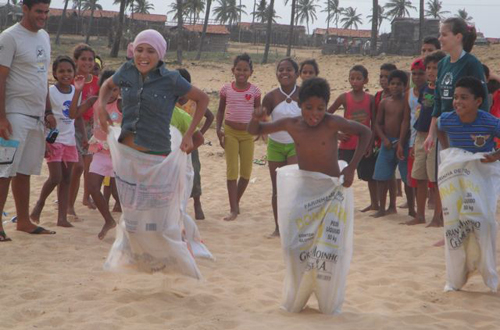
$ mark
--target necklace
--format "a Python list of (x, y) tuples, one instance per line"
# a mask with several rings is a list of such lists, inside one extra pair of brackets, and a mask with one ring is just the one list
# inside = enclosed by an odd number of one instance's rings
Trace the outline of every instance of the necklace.
[(279, 88), (279, 89), (282, 94), (286, 97), (286, 101), (287, 103), (291, 103), (292, 101), (291, 97), (295, 92), (297, 88), (297, 85), (295, 85), (294, 88), (290, 94), (285, 93), (282, 89), (280, 85)]

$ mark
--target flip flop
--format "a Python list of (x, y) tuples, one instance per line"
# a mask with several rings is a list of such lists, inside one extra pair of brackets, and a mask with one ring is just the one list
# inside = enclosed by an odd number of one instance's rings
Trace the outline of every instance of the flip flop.
[(38, 234), (48, 234), (52, 235), (57, 233), (54, 231), (46, 230), (45, 228), (38, 226), (37, 227), (37, 228), (28, 234), (40, 235)]
[(3, 231), (0, 231), (0, 242), (2, 242), (13, 241), (6, 235), (5, 231), (1, 230)]

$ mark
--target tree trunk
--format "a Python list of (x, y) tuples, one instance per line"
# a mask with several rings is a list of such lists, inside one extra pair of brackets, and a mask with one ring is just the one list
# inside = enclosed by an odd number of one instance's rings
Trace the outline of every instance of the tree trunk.
[(424, 0), (420, 0), (419, 25), (419, 45), (421, 45), (424, 37), (423, 35), (424, 21)]
[(95, 0), (94, 0), (93, 7), (92, 7), (90, 16), (89, 21), (89, 25), (87, 31), (86, 40), (85, 38), (85, 43), (89, 45), (89, 42), (91, 31), (93, 20), (95, 8)]
[(202, 49), (206, 35), (207, 28), (208, 26), (208, 22), (210, 14), (211, 4), (212, 0), (207, 0), (207, 5), (206, 10), (204, 23), (202, 33), (199, 47), (198, 52), (196, 58), (196, 60), (200, 60), (201, 58)]
[(268, 57), (271, 39), (272, 23), (273, 16), (274, 10), (274, 0), (271, 0), (269, 9), (267, 25), (266, 34), (266, 43), (263, 57), (262, 62), (262, 64), (266, 64), (268, 60)]
[(289, 57), (291, 56), (291, 51), (292, 45), (294, 38), (293, 39), (294, 29), (294, 22), (295, 10), (296, 0), (292, 0), (291, 16), (290, 25), (289, 39), (288, 44), (286, 56)]
[(60, 19), (58, 28), (56, 36), (55, 44), (58, 45), (60, 44), (60, 36), (62, 29), (63, 22), (65, 17), (67, 8), (69, 1), (70, 0), (65, 0), (65, 2), (62, 14)]
[(127, 0), (121, 0), (120, 5), (120, 9), (118, 19), (118, 25), (114, 42), (110, 54), (111, 57), (116, 58), (118, 57), (123, 31), (124, 20), (125, 14), (124, 16), (126, 5)]
[(178, 23), (177, 28), (178, 32), (177, 37), (177, 61), (181, 66), (182, 64), (182, 58), (183, 56), (182, 51), (183, 21), (183, 0), (177, 0), (177, 6), (178, 10), (177, 14), (178, 18)]
[(378, 31), (379, 21), (378, 14), (379, 16), (378, 9), (378, 0), (373, 0), (372, 24), (371, 39), (371, 56), (376, 56), (377, 50), (377, 43)]

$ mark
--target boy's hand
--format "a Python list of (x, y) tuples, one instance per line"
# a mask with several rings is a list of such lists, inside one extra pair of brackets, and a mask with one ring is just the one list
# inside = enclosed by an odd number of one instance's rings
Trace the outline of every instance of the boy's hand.
[(338, 137), (339, 141), (343, 142), (347, 142), (349, 140), (350, 136), (350, 135), (342, 133), (343, 132), (339, 132), (338, 135)]
[(194, 147), (193, 142), (192, 136), (190, 135), (184, 135), (180, 146), (180, 149), (185, 152), (188, 153), (192, 151)]
[(45, 116), (45, 122), (46, 126), (50, 129), (55, 129), (57, 126), (56, 120), (53, 114), (47, 114), (49, 115)]
[(435, 143), (434, 139), (432, 137), (429, 133), (425, 141), (424, 142), (424, 148), (427, 153), (429, 153), (432, 148), (434, 147)]
[(367, 158), (371, 157), (373, 153), (373, 146), (374, 145), (370, 144), (367, 149), (365, 153), (364, 157)]
[(489, 153), (490, 154), (485, 154), (483, 159), (481, 159), (481, 162), (484, 163), (489, 163), (494, 162), (500, 160), (500, 154), (497, 150), (497, 152)]
[(11, 134), (12, 136), (12, 127), (9, 121), (6, 117), (4, 117), (0, 119), (0, 137), (6, 140), (9, 140), (10, 136)]
[(340, 175), (343, 175), (344, 177), (344, 181), (343, 186), (347, 188), (348, 188), (352, 185), (356, 168), (352, 166), (350, 164), (347, 166), (342, 170)]
[(396, 152), (397, 158), (400, 160), (404, 160), (405, 158), (404, 154), (404, 150), (401, 144), (399, 142), (397, 143)]
[(75, 90), (80, 91), (83, 89), (85, 82), (85, 76), (81, 75), (79, 75), (74, 78), (74, 82)]
[(223, 149), (225, 149), (225, 136), (224, 131), (223, 133), (221, 129), (217, 130), (217, 135), (219, 139), (220, 144)]
[(256, 107), (254, 110), (253, 114), (253, 118), (256, 120), (261, 121), (265, 121), (267, 116), (267, 109), (264, 107)]
[(392, 144), (390, 140), (386, 138), (385, 138), (383, 142), (386, 149), (390, 150), (391, 148), (392, 150)]
[(409, 157), (414, 159), (415, 157), (415, 151), (414, 147), (411, 147), (409, 151)]

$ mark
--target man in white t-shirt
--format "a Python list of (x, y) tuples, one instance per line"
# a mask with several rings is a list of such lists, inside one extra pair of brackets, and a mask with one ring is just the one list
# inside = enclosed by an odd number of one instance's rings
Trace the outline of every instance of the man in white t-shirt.
[(50, 0), (23, 0), (23, 17), (21, 21), (0, 34), (0, 139), (0, 216), (0, 242), (10, 240), (3, 230), (1, 218), (9, 189), (12, 180), (12, 190), (15, 202), (17, 215), (17, 230), (33, 234), (54, 234), (55, 232), (47, 230), (32, 223), (29, 217), (30, 176), (40, 174), (45, 148), (44, 122), (51, 128), (56, 128), (56, 122), (51, 110), (48, 95), (48, 71), (50, 63), (50, 40), (47, 32), (42, 29), (47, 21), (49, 10)]

